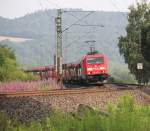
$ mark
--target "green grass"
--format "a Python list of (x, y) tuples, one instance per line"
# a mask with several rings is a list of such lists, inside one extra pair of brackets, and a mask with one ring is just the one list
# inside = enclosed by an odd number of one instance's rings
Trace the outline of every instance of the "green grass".
[(150, 131), (150, 106), (143, 106), (135, 105), (134, 102), (133, 98), (129, 96), (125, 96), (121, 98), (120, 99), (117, 105), (113, 105), (109, 103), (107, 112), (103, 112), (97, 109), (89, 108), (84, 108), (79, 111), (75, 113), (64, 113), (57, 111), (55, 111), (49, 114), (45, 119), (33, 122), (27, 125), (25, 124), (21, 124), (17, 123), (17, 124), (12, 123), (12, 121), (8, 120), (1, 112), (0, 119), (0, 130), (5, 131)]

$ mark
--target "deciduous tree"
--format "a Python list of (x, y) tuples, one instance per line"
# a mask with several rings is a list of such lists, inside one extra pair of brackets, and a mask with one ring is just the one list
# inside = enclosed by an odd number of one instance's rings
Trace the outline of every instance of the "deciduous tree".
[[(125, 62), (126, 63), (128, 64), (128, 67), (131, 73), (135, 75), (136, 79), (140, 82), (147, 83), (150, 77), (150, 63), (146, 61), (142, 54), (141, 49), (143, 48), (141, 45), (142, 29), (146, 26), (150, 25), (150, 8), (149, 3), (144, 0), (139, 3), (137, 3), (136, 6), (131, 6), (129, 9), (130, 11), (128, 15), (128, 24), (126, 28), (126, 36), (121, 36), (119, 39), (119, 43), (118, 45), (120, 50), (120, 54), (124, 56)], [(137, 69), (137, 63), (143, 63), (144, 67), (144, 68), (140, 73)]]

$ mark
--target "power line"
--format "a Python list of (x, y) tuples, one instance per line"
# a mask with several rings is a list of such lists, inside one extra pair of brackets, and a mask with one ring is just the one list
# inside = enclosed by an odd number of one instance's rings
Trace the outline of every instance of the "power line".
[(79, 12), (77, 13), (82, 12), (97, 12), (95, 11), (90, 11), (78, 10), (70, 10), (68, 11), (64, 11), (65, 13), (70, 12)]
[(48, 17), (51, 17), (55, 18), (55, 16), (50, 15), (47, 9), (45, 10), (44, 6), (43, 5), (40, 0), (38, 0), (40, 7), (44, 10)]
[(72, 41), (73, 42), (68, 42), (70, 43), (63, 48), (68, 48), (69, 47), (76, 42), (78, 42), (78, 40), (82, 38), (87, 36), (87, 34), (93, 33), (93, 31), (89, 31), (87, 32), (83, 35), (80, 35), (77, 39)]
[(87, 32), (83, 35), (82, 36), (80, 35), (77, 39), (72, 41), (73, 42), (69, 42), (71, 43), (67, 45), (64, 47), (69, 47), (71, 45), (75, 42), (76, 42), (82, 37), (88, 36), (86, 35), (92, 32), (90, 31), (88, 32)]
[[(68, 30), (73, 26), (75, 25), (76, 26), (88, 26), (95, 27), (93, 26), (97, 27), (95, 26), (104, 27), (103, 25), (87, 25), (89, 24), (85, 25), (81, 24), (76, 24), (81, 21), (90, 15), (96, 12), (94, 11), (82, 11), (78, 10), (80, 11), (76, 10), (78, 11), (64, 11), (62, 12), (67, 13), (77, 19), (77, 21), (76, 21), (72, 24), (63, 30), (62, 33), (63, 33)], [(81, 18), (76, 17), (75, 15), (70, 12), (91, 12)], [(55, 3), (48, 0), (46, 1), (48, 1), (59, 8), (60, 8), (58, 4)], [(118, 6), (114, 3), (111, 1), (111, 3), (112, 3), (114, 7), (118, 9)], [(72, 45), (70, 44), (74, 44), (72, 43), (78, 40), (76, 40), (74, 41), (68, 45), (66, 46)], [(123, 13), (122, 15), (125, 17), (127, 16)]]
[[(89, 16), (91, 14), (95, 12), (96, 11), (62, 11), (63, 13), (67, 13), (77, 19), (78, 20), (63, 30), (62, 33), (69, 29), (70, 28), (75, 24), (79, 22), (80, 21), (81, 21), (85, 18)], [(90, 12), (90, 13), (81, 18), (76, 17), (75, 15), (70, 12)], [(49, 2), (56, 6), (56, 7), (61, 8), (58, 4), (55, 3), (50, 1), (51, 0), (46, 0)], [(87, 22), (86, 23), (87, 25)]]
[(120, 10), (117, 4), (112, 1), (114, 0), (110, 0), (111, 4), (117, 9), (117, 11), (121, 13), (123, 17), (127, 18), (127, 17), (126, 13), (118, 11)]
[(66, 31), (67, 30), (68, 30), (73, 26), (87, 17), (94, 13), (95, 13), (95, 11), (91, 11), (91, 12), (79, 19), (75, 22), (63, 30), (62, 33)]
[(86, 26), (90, 27), (88, 26), (95, 27), (106, 27), (104, 25), (100, 25), (96, 24), (98, 25), (94, 25), (86, 24), (88, 25), (79, 24), (75, 24), (75, 26)]
[(59, 8), (61, 7), (57, 4), (49, 0), (47, 0), (47, 2), (52, 4), (58, 8)]
[[(58, 8), (62, 8), (63, 7), (59, 7), (61, 6), (57, 3), (52, 2), (51, 0), (46, 0), (49, 2), (54, 5)], [(79, 10), (81, 11), (76, 10), (74, 11), (68, 11), (71, 12), (91, 12), (89, 11), (83, 11)], [(84, 4), (84, 6), (82, 3), (82, 7), (86, 9), (87, 5)], [(69, 12), (67, 11), (66, 11), (64, 12)], [(58, 0), (54, 0), (56, 1)]]
[[(78, 21), (79, 19), (79, 18), (70, 12), (92, 12), (90, 11), (74, 11), (68, 10), (70, 11), (62, 11), (62, 13), (66, 13), (71, 16), (77, 19)], [(57, 4), (56, 3), (49, 1), (51, 0), (46, 0), (49, 2), (54, 5), (58, 8), (62, 8)], [(87, 25), (87, 22), (86, 23)]]
[[(73, 26), (75, 25), (73, 24), (79, 23), (77, 22), (81, 21), (90, 15), (94, 13), (93, 11), (89, 11), (91, 12), (81, 18), (80, 19), (76, 17), (76, 16), (69, 12), (69, 16), (70, 15), (76, 18), (77, 19), (79, 19), (72, 24), (62, 31), (62, 34), (64, 32)], [(59, 7), (56, 3), (55, 5), (58, 7)], [(39, 4), (43, 7), (41, 3)], [(51, 1), (51, 3), (52, 3), (52, 2)], [(53, 4), (54, 4), (54, 3), (53, 2)]]

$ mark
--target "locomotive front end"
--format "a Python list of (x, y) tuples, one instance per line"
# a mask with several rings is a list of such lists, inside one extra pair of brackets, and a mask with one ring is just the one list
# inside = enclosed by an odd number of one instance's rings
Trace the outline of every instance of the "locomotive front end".
[(96, 82), (98, 81), (102, 82), (108, 78), (108, 61), (106, 56), (97, 54), (96, 55), (92, 55), (88, 56), (87, 57), (85, 61), (85, 69), (86, 79), (89, 81), (95, 81), (93, 82), (97, 81)]

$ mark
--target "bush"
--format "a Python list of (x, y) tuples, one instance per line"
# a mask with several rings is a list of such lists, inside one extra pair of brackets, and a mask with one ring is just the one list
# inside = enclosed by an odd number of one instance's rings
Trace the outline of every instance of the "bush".
[(101, 119), (101, 123), (104, 131), (149, 131), (150, 129), (149, 120), (150, 122), (150, 107), (148, 106), (138, 106), (134, 105), (133, 98), (125, 96), (119, 102), (117, 106), (109, 106), (109, 116), (107, 117), (102, 117)]

